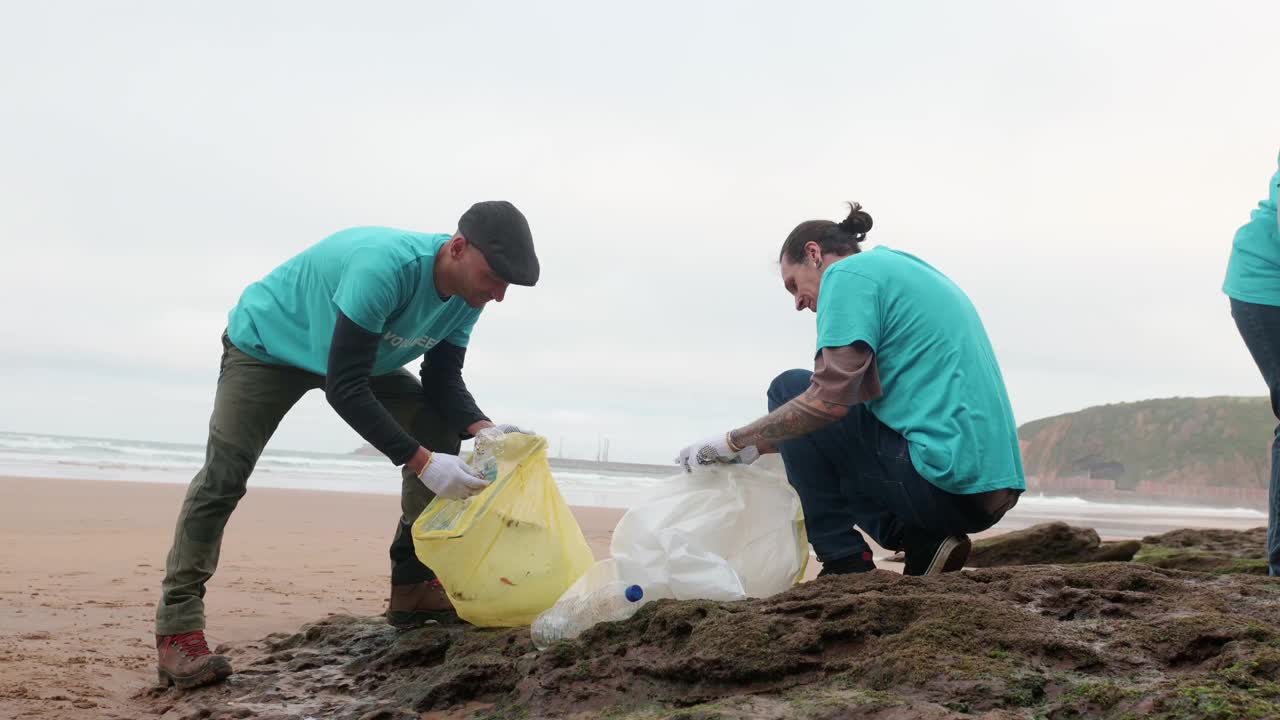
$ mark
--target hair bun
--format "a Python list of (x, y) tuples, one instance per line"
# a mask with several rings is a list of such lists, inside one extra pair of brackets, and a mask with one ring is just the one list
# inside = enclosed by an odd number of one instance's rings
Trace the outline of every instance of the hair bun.
[(850, 212), (848, 216), (837, 225), (840, 229), (855, 236), (860, 240), (873, 227), (873, 221), (871, 216), (862, 210), (862, 206), (858, 203), (854, 202), (849, 202)]

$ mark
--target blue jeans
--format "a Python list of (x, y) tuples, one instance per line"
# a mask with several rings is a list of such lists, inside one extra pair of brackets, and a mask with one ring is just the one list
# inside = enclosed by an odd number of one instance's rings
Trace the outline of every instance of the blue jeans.
[[(1256, 304), (1231, 299), (1230, 303), (1232, 316), (1247, 347), (1268, 386), (1273, 413), (1280, 419), (1280, 307)], [(1269, 518), (1268, 545), (1269, 575), (1280, 576), (1280, 426), (1276, 427), (1274, 435), (1271, 457), (1271, 472), (1269, 488)]]
[[(854, 405), (844, 419), (779, 446), (789, 481), (800, 497), (809, 539), (820, 561), (826, 563), (871, 551), (856, 525), (885, 549), (903, 550), (905, 537), (943, 537), (979, 532), (993, 526), (1016, 501), (1018, 491), (998, 491), (976, 495), (957, 495), (939, 489), (918, 474), (912, 463), (906, 438), (879, 421), (864, 405)], [(810, 387), (812, 372), (791, 369), (775, 378), (768, 389), (768, 406), (770, 413)]]

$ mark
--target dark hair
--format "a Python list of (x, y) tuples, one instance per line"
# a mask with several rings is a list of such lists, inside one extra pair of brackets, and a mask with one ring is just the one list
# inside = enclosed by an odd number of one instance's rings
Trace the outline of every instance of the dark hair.
[(862, 210), (862, 206), (855, 202), (849, 202), (850, 213), (847, 218), (840, 223), (824, 220), (812, 220), (803, 222), (794, 228), (785, 241), (780, 252), (779, 263), (784, 257), (795, 263), (803, 262), (805, 257), (804, 248), (808, 242), (817, 242), (823, 254), (832, 253), (844, 256), (859, 253), (858, 243), (864, 241), (873, 224), (871, 216)]

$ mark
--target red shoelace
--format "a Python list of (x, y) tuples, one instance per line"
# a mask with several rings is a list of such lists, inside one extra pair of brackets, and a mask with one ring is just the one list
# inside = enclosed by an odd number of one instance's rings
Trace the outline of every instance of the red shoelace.
[(202, 631), (194, 631), (177, 635), (170, 637), (170, 644), (178, 646), (183, 654), (192, 659), (212, 654)]

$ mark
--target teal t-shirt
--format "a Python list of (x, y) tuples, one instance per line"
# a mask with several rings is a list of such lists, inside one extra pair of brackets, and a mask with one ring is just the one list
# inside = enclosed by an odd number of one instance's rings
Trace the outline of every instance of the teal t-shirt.
[(246, 289), (229, 315), (228, 336), (238, 349), (265, 362), (288, 365), (322, 375), (327, 373), (328, 355), (339, 309), (364, 329), (382, 336), (372, 374), (387, 374), (420, 357), (442, 340), (465, 348), (481, 310), (471, 307), (459, 296), (442, 299), (435, 289), (433, 272), (436, 253), (452, 236), (448, 234), (426, 234), (382, 227), (358, 227), (337, 232), (295, 256)]
[(962, 290), (939, 271), (912, 255), (880, 246), (833, 263), (823, 274), (817, 306), (818, 350), (864, 342), (873, 350), (884, 395), (865, 404), (880, 421), (908, 439), (913, 464), (921, 476), (943, 490), (960, 495), (1000, 489), (1025, 489), (1025, 479), (1015, 421), (1000, 369), (978, 313)]
[(1234, 239), (1223, 289), (1229, 297), (1246, 302), (1280, 307), (1280, 221), (1277, 216), (1278, 194), (1280, 187), (1280, 168), (1271, 178), (1267, 199), (1260, 201), (1257, 208), (1252, 212), (1250, 221), (1238, 230)]

